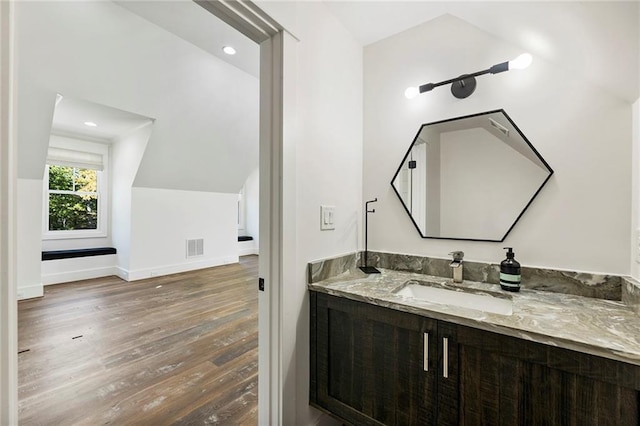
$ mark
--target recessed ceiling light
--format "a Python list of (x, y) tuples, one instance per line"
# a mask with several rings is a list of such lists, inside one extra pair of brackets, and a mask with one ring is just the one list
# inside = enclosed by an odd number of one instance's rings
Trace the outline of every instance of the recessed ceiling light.
[(91, 127), (97, 127), (97, 124), (95, 122), (87, 121), (83, 123), (86, 124), (84, 125)]
[(236, 53), (236, 49), (230, 46), (224, 46), (222, 50), (224, 50), (222, 51), (228, 55), (235, 55)]

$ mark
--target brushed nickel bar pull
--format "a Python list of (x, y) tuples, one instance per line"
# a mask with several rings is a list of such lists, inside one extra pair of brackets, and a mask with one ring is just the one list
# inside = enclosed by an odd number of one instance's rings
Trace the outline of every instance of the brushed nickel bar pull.
[(428, 373), (428, 361), (429, 363), (428, 348), (429, 335), (428, 333), (424, 333), (423, 338), (423, 352), (424, 356), (423, 361), (423, 370)]
[(443, 340), (443, 377), (448, 379), (448, 338), (444, 337)]

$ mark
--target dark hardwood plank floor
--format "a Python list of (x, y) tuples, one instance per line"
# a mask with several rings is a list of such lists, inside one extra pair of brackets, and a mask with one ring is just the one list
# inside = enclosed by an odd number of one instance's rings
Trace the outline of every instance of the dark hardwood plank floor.
[(45, 298), (19, 301), (19, 420), (21, 425), (146, 425), (257, 424), (258, 337), (257, 256), (241, 257), (240, 263), (127, 283), (115, 276), (45, 287)]

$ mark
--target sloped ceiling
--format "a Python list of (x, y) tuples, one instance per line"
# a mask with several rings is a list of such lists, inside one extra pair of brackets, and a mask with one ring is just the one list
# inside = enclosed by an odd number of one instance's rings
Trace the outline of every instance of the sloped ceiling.
[[(231, 64), (257, 78), (259, 77), (259, 46), (254, 42), (191, 0), (165, 1), (135, 1), (128, 0), (114, 2), (120, 6), (138, 15), (161, 28), (168, 31), (226, 62)], [(237, 52), (234, 56), (227, 55), (222, 52), (223, 46), (233, 46)]]
[[(349, 31), (365, 46), (446, 14), (454, 15), (495, 36), (504, 39), (537, 57), (542, 58), (609, 91), (620, 98), (633, 103), (639, 96), (639, 7), (639, 3), (610, 1), (600, 2), (445, 2), (420, 1), (414, 2), (390, 1), (326, 1), (327, 5)], [(493, 64), (477, 64), (479, 70)], [(437, 43), (437, 40), (425, 40), (425, 43)], [(478, 70), (461, 70), (461, 72), (472, 72)]]
[[(150, 123), (153, 119), (136, 114), (83, 100), (70, 98), (58, 95), (54, 112), (51, 129), (52, 133), (65, 136), (79, 137), (111, 143), (116, 139), (146, 124)], [(83, 123), (92, 121), (96, 126), (88, 126)]]

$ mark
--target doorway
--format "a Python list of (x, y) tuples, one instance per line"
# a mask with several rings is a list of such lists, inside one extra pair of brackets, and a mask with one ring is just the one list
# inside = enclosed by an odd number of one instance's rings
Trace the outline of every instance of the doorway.
[[(282, 34), (277, 26), (257, 9), (248, 14), (246, 10), (241, 14), (228, 4), (202, 4), (227, 21), (235, 21), (234, 26), (251, 36), (254, 41), (261, 43), (262, 68), (267, 81), (261, 82), (261, 114), (265, 118), (261, 123), (261, 146), (266, 147), (261, 152), (261, 202), (261, 223), (268, 223), (270, 229), (260, 231), (261, 258), (260, 263), (260, 274), (270, 285), (265, 292), (260, 294), (260, 317), (266, 316), (265, 329), (260, 331), (261, 339), (270, 342), (277, 342), (279, 338), (278, 320), (272, 320), (279, 317), (278, 293), (282, 276), (280, 268), (282, 248), (281, 235), (277, 227), (281, 220), (268, 220), (281, 216), (281, 185), (278, 169), (281, 164), (282, 141), (281, 137), (282, 109), (277, 106), (282, 104), (281, 68), (273, 64), (282, 62)], [(5, 350), (2, 355), (3, 390), (2, 417), (3, 423), (15, 424), (15, 376), (11, 367), (15, 365), (15, 356), (8, 354), (15, 349), (15, 311), (11, 307), (15, 298), (15, 283), (3, 287), (2, 310), (3, 322), (2, 346)], [(260, 393), (261, 419), (278, 419), (281, 402), (278, 392), (281, 388), (279, 377), (278, 356), (278, 345), (267, 344), (261, 351), (261, 370), (267, 378), (260, 382), (265, 391)], [(1, 177), (3, 212), (8, 212), (6, 225), (1, 233), (4, 253), (16, 242), (12, 232), (15, 228), (15, 219), (11, 205), (14, 201), (10, 194), (16, 183), (9, 169)], [(9, 24), (14, 15), (13, 4), (3, 3), (2, 11), (3, 34), (12, 35)], [(11, 97), (3, 91), (3, 124), (16, 124), (7, 108), (14, 105)], [(13, 134), (4, 127), (2, 135), (2, 152), (11, 154)], [(12, 37), (3, 38), (2, 55), (5, 64), (11, 57)], [(3, 75), (3, 88), (12, 87), (11, 75)], [(11, 272), (4, 268), (4, 283), (12, 283)], [(8, 261), (4, 265), (12, 265), (12, 258), (2, 257)], [(241, 8), (253, 7), (244, 3)], [(10, 158), (10, 154), (2, 159)]]

